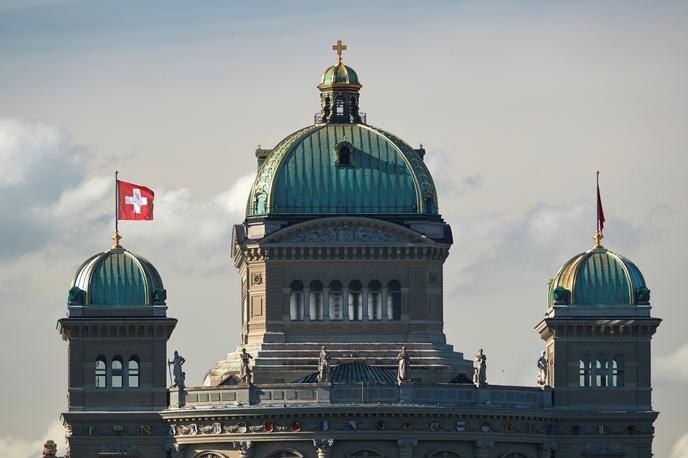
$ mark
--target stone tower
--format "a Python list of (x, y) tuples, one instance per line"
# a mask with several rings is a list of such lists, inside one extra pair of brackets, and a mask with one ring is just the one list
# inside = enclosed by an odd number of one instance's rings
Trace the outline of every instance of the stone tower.
[[(650, 293), (641, 272), (633, 262), (602, 247), (598, 233), (595, 246), (565, 263), (550, 282), (547, 315), (536, 328), (545, 342), (548, 365), (548, 383), (554, 390), (554, 403), (560, 409), (568, 410), (570, 414), (558, 432), (570, 435), (559, 444), (560, 448), (588, 446), (592, 452), (598, 449), (610, 454), (617, 448), (635, 456), (651, 456), (652, 423), (658, 414), (652, 410), (651, 395), (651, 339), (661, 320), (651, 317)], [(581, 434), (600, 433), (600, 444), (582, 444)], [(624, 434), (622, 438), (602, 437), (606, 434)], [(591, 419), (590, 411), (597, 412)]]
[[(246, 220), (233, 229), (232, 256), (241, 278), (241, 346), (254, 356), (254, 375), (260, 383), (289, 382), (313, 372), (321, 346), (326, 345), (337, 362), (360, 361), (374, 366), (394, 367), (401, 345), (407, 345), (414, 365), (413, 379), (447, 381), (461, 374), (470, 378), (473, 364), (447, 345), (443, 329), (443, 265), (452, 243), (451, 230), (438, 213), (437, 191), (423, 159), (425, 150), (413, 148), (395, 135), (366, 123), (366, 115), (358, 111), (360, 81), (355, 71), (342, 63), (341, 52), (345, 48), (340, 42), (332, 48), (338, 51), (338, 63), (326, 69), (318, 86), (321, 93), (321, 110), (315, 117), (315, 123), (291, 134), (272, 149), (257, 149), (258, 172), (247, 203)], [(207, 373), (205, 385), (234, 383), (239, 369), (238, 352), (234, 352)]]
[(69, 436), (70, 458), (101, 456), (160, 456), (165, 456), (169, 447), (167, 427), (161, 420), (159, 412), (167, 407), (167, 393), (166, 344), (176, 324), (176, 319), (166, 317), (166, 293), (160, 276), (154, 266), (144, 258), (126, 250), (117, 243), (112, 249), (92, 256), (79, 267), (73, 278), (68, 298), (68, 317), (58, 320), (58, 330), (68, 345), (68, 411), (61, 415)]

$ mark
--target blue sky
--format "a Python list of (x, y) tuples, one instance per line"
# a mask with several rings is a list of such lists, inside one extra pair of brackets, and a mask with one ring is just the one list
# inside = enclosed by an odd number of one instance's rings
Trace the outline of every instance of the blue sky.
[[(688, 6), (677, 2), (349, 2), (344, 6), (323, 2), (149, 2), (7, 1), (0, 3), (0, 212), (4, 242), (0, 247), (0, 313), (16, 325), (2, 335), (1, 346), (17, 350), (0, 355), (0, 365), (14, 368), (0, 399), (9, 414), (0, 418), (0, 451), (15, 456), (41, 439), (64, 409), (66, 352), (53, 326), (62, 315), (70, 275), (83, 259), (108, 247), (111, 229), (110, 184), (115, 167), (124, 179), (152, 186), (159, 195), (154, 224), (123, 224), (124, 244), (156, 263), (169, 291), (170, 314), (181, 320), (170, 345), (185, 354), (191, 382), (200, 383), (204, 371), (238, 343), (238, 280), (229, 259), (229, 230), (239, 220), (255, 165), (255, 144), (270, 147), (295, 130), (310, 123), (319, 106), (316, 85), (323, 70), (337, 59), (329, 46), (339, 38), (349, 45), (343, 60), (357, 70), (363, 84), (361, 107), (371, 122), (429, 150), (426, 159), (439, 188), (440, 211), (453, 228), (456, 241), (446, 265), (445, 286), (446, 334), (456, 348), (469, 354), (482, 346), (490, 354), (492, 383), (531, 383), (541, 344), (533, 328), (543, 314), (546, 282), (566, 259), (589, 247), (594, 226), (594, 171), (600, 169), (609, 248), (629, 256), (642, 269), (653, 292), (654, 314), (665, 319), (654, 341), (655, 407), (662, 412), (657, 423), (656, 456), (667, 456), (686, 429), (684, 389), (688, 374), (674, 367), (688, 366), (688, 342), (681, 326), (688, 318), (681, 300), (688, 227), (687, 203), (688, 47)], [(34, 375), (36, 359), (44, 361), (52, 383)], [(18, 400), (16, 389), (37, 394)], [(199, 330), (212, 337), (198, 343)]]

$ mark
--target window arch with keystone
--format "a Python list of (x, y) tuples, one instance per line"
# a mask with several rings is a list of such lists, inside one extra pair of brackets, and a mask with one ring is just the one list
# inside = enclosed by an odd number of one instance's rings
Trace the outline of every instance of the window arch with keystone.
[(96, 357), (95, 366), (95, 388), (107, 388), (107, 362), (105, 356), (101, 356)]
[(290, 316), (291, 320), (304, 320), (304, 287), (301, 281), (295, 280), (290, 285)]
[(110, 373), (111, 381), (111, 388), (123, 388), (123, 360), (121, 356), (114, 356), (111, 365), (111, 375)]
[(337, 158), (336, 161), (336, 165), (339, 167), (354, 167), (354, 147), (350, 142), (342, 141), (335, 146), (335, 150)]

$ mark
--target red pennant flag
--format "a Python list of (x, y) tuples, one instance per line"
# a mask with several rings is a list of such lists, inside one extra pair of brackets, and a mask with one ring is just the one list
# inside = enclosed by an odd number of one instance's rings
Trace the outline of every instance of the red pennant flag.
[(122, 220), (153, 220), (153, 208), (154, 192), (150, 189), (146, 187), (118, 180), (117, 181), (118, 209), (117, 219)]
[(598, 177), (597, 186), (597, 215), (599, 234), (603, 236), (603, 232), (605, 220), (601, 199), (599, 185), (599, 172), (597, 172)]

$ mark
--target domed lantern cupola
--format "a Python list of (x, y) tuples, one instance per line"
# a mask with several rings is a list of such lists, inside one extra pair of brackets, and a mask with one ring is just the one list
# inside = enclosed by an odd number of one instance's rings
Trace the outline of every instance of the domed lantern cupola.
[(334, 123), (365, 123), (365, 114), (359, 111), (359, 92), (362, 87), (358, 79), (357, 73), (350, 67), (342, 64), (342, 52), (348, 47), (339, 40), (332, 47), (338, 54), (338, 63), (328, 67), (322, 75), (321, 82), (318, 87), (321, 92), (321, 110), (315, 117), (315, 124)]

